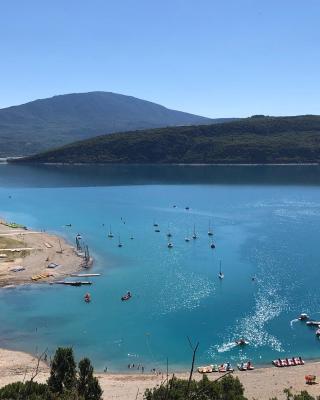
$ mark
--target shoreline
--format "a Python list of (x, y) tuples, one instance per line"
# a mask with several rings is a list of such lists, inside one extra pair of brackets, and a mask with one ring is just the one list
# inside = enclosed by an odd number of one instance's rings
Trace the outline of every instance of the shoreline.
[(82, 270), (84, 263), (84, 258), (76, 253), (75, 247), (69, 243), (63, 238), (54, 234), (32, 230), (18, 224), (9, 224), (4, 220), (0, 218), (0, 288), (10, 288), (21, 285), (51, 283), (69, 276)]
[(72, 163), (66, 162), (38, 162), (18, 161), (26, 157), (24, 156), (20, 157), (13, 157), (3, 158), (1, 163), (5, 164), (22, 165), (61, 165), (82, 166), (87, 165), (92, 166), (96, 165), (105, 166), (109, 165), (114, 166), (124, 165), (131, 166), (195, 166), (193, 167), (202, 166), (246, 166), (250, 167), (255, 166), (316, 166), (320, 165), (318, 162), (291, 163), (227, 163), (111, 163), (113, 162), (105, 163), (86, 163), (76, 162)]
[[(294, 394), (306, 389), (311, 395), (315, 396), (319, 394), (319, 389), (318, 385), (306, 385), (304, 376), (308, 374), (316, 375), (319, 380), (320, 376), (320, 361), (307, 362), (304, 366), (289, 367), (285, 368), (267, 367), (259, 367), (252, 371), (241, 372), (236, 370), (232, 375), (238, 377), (243, 385), (245, 390), (245, 396), (250, 400), (256, 399), (263, 400), (268, 400), (275, 396), (279, 400), (286, 399), (283, 389), (290, 388)], [(105, 395), (103, 396), (104, 400), (132, 400), (136, 399), (142, 400), (144, 391), (155, 386), (160, 384), (166, 377), (162, 375), (135, 373), (130, 372), (126, 374), (122, 373), (96, 372), (95, 375), (98, 378)], [(0, 387), (16, 381), (30, 378), (36, 366), (37, 360), (36, 356), (24, 352), (8, 350), (0, 348)], [(45, 362), (40, 362), (39, 374), (37, 376), (36, 380), (41, 383), (45, 382), (49, 375), (49, 367)], [(188, 378), (189, 371), (174, 373), (177, 378)], [(206, 374), (210, 380), (217, 379), (221, 374), (217, 373)], [(195, 371), (193, 377), (197, 380), (201, 379), (202, 375)], [(170, 371), (168, 376), (172, 377), (173, 371)]]

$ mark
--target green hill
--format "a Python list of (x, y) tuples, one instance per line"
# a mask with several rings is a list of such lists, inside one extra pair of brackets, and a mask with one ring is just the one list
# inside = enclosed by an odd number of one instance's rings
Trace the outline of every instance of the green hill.
[(78, 140), (84, 139), (107, 133), (170, 126), (213, 123), (215, 120), (177, 111), (171, 110), (157, 104), (132, 97), (108, 92), (89, 92), (91, 93), (68, 94), (34, 101), (21, 105), (0, 109), (0, 157), (24, 155), (32, 154)]
[(259, 116), (221, 124), (190, 126), (157, 129), (100, 136), (93, 139), (81, 141), (18, 161), (41, 163), (301, 163), (320, 162), (320, 116), (307, 115), (309, 116), (283, 117), (269, 117)]

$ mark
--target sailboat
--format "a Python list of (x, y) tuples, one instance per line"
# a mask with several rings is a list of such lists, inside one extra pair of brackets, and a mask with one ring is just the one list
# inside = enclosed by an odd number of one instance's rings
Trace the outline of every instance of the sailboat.
[(153, 226), (156, 227), (158, 227), (158, 222), (157, 224), (154, 220), (153, 222)]
[(221, 278), (221, 281), (224, 277), (224, 274), (222, 273), (221, 266), (221, 260), (220, 263), (220, 267), (218, 276), (220, 280)]
[(121, 242), (120, 237), (119, 235), (118, 240), (118, 247), (122, 247), (123, 245)]
[(195, 225), (194, 223), (194, 228), (192, 237), (193, 239), (197, 239), (197, 237), (195, 229)]
[(114, 236), (111, 229), (111, 225), (110, 228), (108, 235), (108, 238), (113, 238)]
[(211, 222), (209, 221), (208, 236), (213, 236), (213, 232), (211, 228)]

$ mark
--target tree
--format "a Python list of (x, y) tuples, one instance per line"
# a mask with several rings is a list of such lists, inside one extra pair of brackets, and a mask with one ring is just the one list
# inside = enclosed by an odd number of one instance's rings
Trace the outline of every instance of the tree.
[(100, 400), (102, 395), (102, 390), (98, 381), (93, 375), (93, 366), (88, 358), (85, 358), (80, 361), (78, 365), (79, 369), (79, 373), (77, 385), (78, 393), (86, 400)]
[(61, 348), (59, 347), (56, 351), (52, 363), (51, 367), (50, 376), (47, 382), (49, 389), (52, 393), (57, 393), (61, 394), (65, 390), (72, 390), (76, 385), (76, 366), (75, 362), (72, 348)]
[(146, 400), (185, 400), (186, 391), (189, 386), (189, 399), (196, 400), (247, 400), (244, 396), (244, 390), (238, 378), (234, 378), (230, 375), (224, 377), (218, 381), (210, 381), (206, 375), (204, 375), (201, 381), (197, 381), (193, 380), (189, 381), (184, 379), (178, 379), (174, 376), (169, 382), (169, 390), (167, 390), (167, 386), (163, 384), (155, 388), (146, 390), (144, 395)]

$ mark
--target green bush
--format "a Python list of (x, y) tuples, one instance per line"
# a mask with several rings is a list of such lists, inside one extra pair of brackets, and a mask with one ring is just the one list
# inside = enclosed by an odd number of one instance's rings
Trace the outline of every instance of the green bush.
[(93, 368), (89, 359), (85, 358), (79, 362), (77, 371), (72, 348), (58, 348), (55, 354), (51, 365), (50, 376), (46, 384), (40, 384), (31, 380), (26, 382), (18, 382), (7, 385), (0, 389), (0, 399), (3, 400), (102, 400), (102, 391), (98, 381), (93, 375)]

